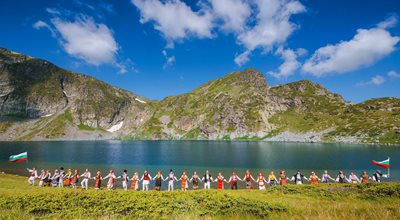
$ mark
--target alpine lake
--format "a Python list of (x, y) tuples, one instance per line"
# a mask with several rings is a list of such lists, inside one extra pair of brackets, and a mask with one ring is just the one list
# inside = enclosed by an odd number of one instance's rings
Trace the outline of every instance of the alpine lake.
[[(184, 170), (190, 178), (194, 170), (202, 177), (207, 169), (214, 178), (220, 171), (228, 180), (230, 175), (234, 170), (241, 178), (245, 175), (246, 168), (250, 170), (255, 179), (260, 171), (266, 176), (273, 170), (277, 177), (280, 170), (284, 170), (289, 177), (299, 170), (308, 177), (311, 171), (315, 171), (319, 177), (326, 169), (335, 179), (339, 170), (345, 171), (347, 177), (352, 170), (359, 176), (364, 169), (371, 176), (378, 169), (387, 174), (386, 169), (372, 165), (371, 160), (381, 161), (391, 157), (390, 178), (383, 181), (400, 181), (399, 161), (400, 157), (400, 147), (390, 146), (354, 144), (289, 143), (254, 141), (124, 141), (111, 140), (107, 141), (45, 141), (23, 142), (0, 142), (0, 172), (29, 176), (26, 168), (36, 167), (39, 173), (41, 169), (49, 169), (52, 173), (61, 167), (65, 169), (78, 169), (81, 174), (87, 167), (93, 176), (101, 170), (102, 176), (106, 176), (110, 169), (114, 170), (117, 176), (122, 174), (122, 170), (127, 170), (130, 177), (136, 170), (141, 177), (144, 170), (148, 170), (152, 177), (161, 169), (165, 179), (172, 168), (178, 179)], [(28, 152), (28, 162), (12, 163), (8, 161), (10, 155), (18, 154), (24, 151)], [(239, 187), (244, 189), (244, 183), (240, 182)], [(167, 184), (165, 181), (162, 188), (166, 188)], [(93, 186), (94, 182), (92, 179), (89, 185)], [(210, 186), (216, 188), (216, 182)], [(178, 190), (180, 182), (175, 185)], [(121, 182), (117, 180), (117, 188)], [(154, 183), (150, 183), (152, 189)], [(230, 187), (226, 183), (225, 188)]]

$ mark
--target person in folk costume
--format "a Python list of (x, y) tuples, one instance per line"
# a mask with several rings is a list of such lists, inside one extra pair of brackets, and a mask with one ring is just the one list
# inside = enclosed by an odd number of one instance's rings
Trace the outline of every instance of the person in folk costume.
[(229, 179), (228, 181), (230, 184), (232, 190), (235, 189), (237, 190), (238, 189), (237, 184), (238, 181), (242, 181), (242, 179), (240, 179), (240, 177), (234, 172), (232, 172), (232, 174)]
[(214, 182), (212, 177), (209, 172), (209, 170), (206, 170), (206, 172), (202, 179), (202, 180), (204, 183), (204, 189), (210, 189), (210, 183), (213, 182)]
[(59, 184), (59, 178), (60, 176), (58, 170), (56, 169), (52, 177), (51, 178), (51, 184), (53, 187), (57, 187)]
[(69, 186), (71, 185), (71, 181), (72, 173), (71, 169), (68, 169), (65, 175), (64, 187), (65, 186)]
[(39, 182), (39, 187), (42, 187), (44, 184), (44, 180), (46, 173), (44, 169), (42, 169), (40, 175), (38, 176)]
[(316, 174), (314, 171), (312, 171), (310, 176), (309, 179), (310, 183), (313, 185), (315, 185), (319, 183), (317, 182), (321, 180), (320, 179)]
[(189, 181), (190, 182), (192, 182), (192, 186), (193, 190), (197, 190), (199, 187), (199, 183), (201, 180), (196, 171), (195, 170), (192, 176)]
[(268, 176), (267, 182), (268, 182), (270, 186), (272, 186), (276, 185), (278, 181), (276, 177), (277, 176), (275, 176), (273, 171), (272, 170)]
[(59, 177), (59, 182), (58, 187), (62, 188), (63, 186), (64, 188), (64, 184), (65, 172), (63, 167), (60, 168)]
[(341, 183), (351, 182), (346, 178), (346, 177), (343, 171), (339, 171), (338, 175), (336, 179), (336, 182)]
[(261, 190), (266, 190), (265, 183), (267, 183), (267, 181), (264, 177), (263, 173), (261, 172), (260, 172), (256, 181), (258, 183), (260, 191)]
[(335, 181), (335, 179), (334, 179), (329, 175), (327, 170), (324, 170), (324, 173), (322, 174), (321, 181), (323, 183), (329, 183), (329, 180)]
[(303, 179), (307, 181), (309, 180), (298, 170), (292, 177), (292, 178), (289, 180), (294, 181), (295, 184), (303, 184)]
[(360, 176), (361, 183), (368, 183), (368, 182), (370, 178), (366, 171), (364, 170)]
[(171, 168), (170, 171), (168, 175), (165, 179), (165, 180), (169, 180), (168, 183), (168, 191), (173, 191), (174, 189), (174, 181), (178, 181), (178, 180), (174, 174), (173, 170)]
[(79, 179), (79, 174), (77, 169), (75, 169), (73, 174), (72, 174), (70, 183), (72, 187), (72, 188), (76, 189), (76, 184), (78, 183)]
[(138, 172), (134, 172), (134, 174), (131, 179), (132, 181), (132, 183), (130, 188), (133, 190), (138, 190), (139, 188), (139, 183), (138, 185), (139, 179)]
[(84, 173), (81, 175), (79, 176), (84, 178), (83, 179), (81, 182), (81, 185), (82, 189), (86, 189), (87, 191), (88, 187), (88, 182), (91, 177), (91, 174), (89, 170), (87, 168)]
[(218, 175), (214, 181), (215, 182), (217, 182), (217, 189), (224, 189), (224, 182), (228, 183), (228, 182), (224, 177), (220, 171), (218, 174)]
[(257, 182), (256, 181), (251, 174), (249, 170), (246, 170), (245, 176), (244, 176), (243, 180), (245, 180), (246, 184), (246, 188), (249, 189), (253, 189), (252, 183), (251, 181)]
[(35, 177), (36, 178), (38, 177), (36, 168), (32, 168), (32, 169), (27, 168), (27, 170), (30, 174), (29, 178), (28, 179), (28, 183), (33, 186), (34, 186), (35, 181)]
[(101, 182), (103, 179), (101, 175), (101, 172), (99, 171), (97, 171), (96, 176), (92, 178), (95, 180), (94, 188), (97, 190), (99, 190), (101, 187)]
[(128, 185), (129, 177), (127, 173), (127, 170), (124, 170), (122, 175), (118, 177), (119, 178), (117, 179), (122, 178), (122, 185), (124, 190), (126, 191), (128, 189)]
[(115, 175), (113, 170), (110, 170), (109, 174), (105, 177), (102, 179), (108, 179), (107, 185), (107, 189), (109, 190), (113, 190), (113, 188), (116, 178), (117, 178), (116, 175)]
[(184, 170), (179, 180), (177, 181), (182, 181), (181, 183), (181, 187), (182, 191), (186, 191), (188, 188), (188, 177), (185, 171)]
[(47, 169), (43, 180), (44, 184), (44, 186), (50, 186), (51, 180), (51, 172), (48, 170)]
[(348, 178), (348, 181), (353, 184), (359, 183), (360, 181), (360, 179), (356, 176), (358, 175), (355, 175), (354, 171), (351, 171), (351, 173)]
[(154, 181), (155, 179), (155, 185), (154, 189), (157, 191), (161, 191), (162, 180), (163, 182), (164, 180), (164, 178), (161, 171), (159, 170), (153, 179)]
[(146, 169), (144, 172), (144, 173), (141, 178), (140, 181), (142, 181), (142, 190), (144, 191), (148, 191), (150, 182), (151, 178), (152, 179), (150, 175)]
[(290, 179), (286, 176), (286, 175), (284, 170), (282, 170), (280, 171), (279, 180), (279, 184), (282, 185), (286, 185), (288, 180)]
[(389, 175), (385, 174), (382, 174), (380, 170), (377, 170), (375, 174), (372, 176), (372, 180), (376, 182), (381, 182), (382, 177), (385, 178), (389, 178)]

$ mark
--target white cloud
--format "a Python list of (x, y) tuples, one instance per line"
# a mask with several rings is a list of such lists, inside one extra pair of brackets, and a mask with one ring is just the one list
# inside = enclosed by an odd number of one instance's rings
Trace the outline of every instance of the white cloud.
[(223, 22), (220, 28), (224, 31), (230, 32), (228, 31), (238, 32), (243, 31), (246, 25), (246, 21), (251, 14), (251, 9), (249, 5), (246, 1), (240, 0), (209, 0), (212, 7), (212, 12), (215, 17), (221, 19)]
[(375, 85), (380, 85), (385, 82), (385, 78), (384, 77), (380, 75), (375, 75), (377, 76), (372, 77), (370, 82)]
[(390, 16), (390, 17), (383, 21), (379, 23), (378, 23), (377, 27), (381, 29), (386, 29), (394, 27), (397, 23), (397, 18), (394, 16)]
[(303, 71), (318, 77), (324, 76), (330, 74), (350, 72), (363, 67), (371, 65), (391, 53), (395, 50), (395, 45), (399, 42), (400, 37), (390, 35), (392, 34), (382, 27), (390, 27), (394, 21), (389, 20), (382, 22), (376, 27), (369, 29), (361, 29), (357, 30), (357, 34), (350, 41), (343, 41), (334, 45), (328, 45), (315, 51), (311, 58), (306, 61), (302, 68)]
[(384, 77), (380, 75), (375, 75), (377, 76), (373, 76), (369, 81), (365, 82), (360, 82), (355, 85), (360, 86), (373, 85), (378, 86), (382, 84), (386, 81)]
[(392, 78), (400, 78), (400, 73), (397, 72), (393, 70), (392, 70), (388, 72), (387, 75)]
[(247, 27), (246, 30), (240, 33), (237, 38), (239, 44), (243, 45), (246, 49), (251, 51), (260, 48), (265, 52), (270, 51), (275, 46), (285, 43), (287, 39), (292, 33), (296, 29), (296, 25), (291, 22), (290, 19), (292, 15), (305, 12), (305, 8), (298, 0), (256, 0), (256, 4), (258, 11), (256, 19), (256, 24), (252, 27)]
[(50, 26), (47, 24), (47, 23), (40, 20), (39, 20), (33, 24), (33, 27), (36, 29), (40, 29), (46, 27), (46, 28)]
[(116, 61), (115, 57), (119, 49), (117, 43), (114, 38), (111, 30), (106, 25), (95, 23), (93, 19), (89, 17), (81, 17), (72, 22), (59, 19), (58, 17), (51, 20), (61, 37), (60, 42), (66, 52), (70, 55), (78, 58), (92, 65), (109, 64), (115, 65)]
[(234, 61), (238, 66), (240, 66), (248, 62), (249, 60), (249, 56), (251, 55), (251, 51), (247, 50), (246, 51), (240, 54), (235, 56)]
[(175, 56), (168, 56), (167, 52), (165, 51), (167, 50), (163, 50), (162, 53), (164, 56), (166, 60), (166, 61), (163, 67), (165, 69), (171, 66), (172, 66), (175, 61)]
[(276, 78), (282, 78), (286, 79), (290, 76), (294, 74), (294, 72), (300, 68), (301, 67), (301, 63), (297, 60), (298, 56), (302, 56), (306, 54), (308, 52), (304, 48), (300, 48), (295, 51), (291, 50), (293, 49), (288, 49), (278, 48), (278, 49), (275, 53), (275, 55), (280, 55), (283, 60), (284, 60), (283, 64), (280, 65), (277, 71), (269, 71), (268, 74)]
[(159, 0), (132, 0), (132, 3), (140, 10), (141, 16), (140, 23), (154, 22), (154, 28), (162, 33), (168, 43), (167, 47), (173, 47), (174, 41), (181, 40), (191, 36), (201, 38), (212, 38), (213, 16), (206, 10), (200, 10), (196, 12), (184, 3), (179, 0), (168, 0), (163, 2)]

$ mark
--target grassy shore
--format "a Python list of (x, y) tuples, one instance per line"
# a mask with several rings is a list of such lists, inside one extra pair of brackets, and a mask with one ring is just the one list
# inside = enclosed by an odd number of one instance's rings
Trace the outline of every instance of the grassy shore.
[(252, 190), (226, 190), (220, 191), (212, 190), (161, 192), (152, 191), (142, 192), (117, 190), (111, 191), (104, 190), (96, 191), (92, 189), (85, 191), (81, 189), (74, 190), (69, 188), (62, 189), (49, 187), (43, 188), (29, 186), (25, 177), (4, 174), (0, 174), (0, 219), (30, 219), (34, 218), (47, 219), (91, 219), (95, 218), (108, 219), (242, 219), (261, 219), (265, 218), (278, 219), (400, 219), (400, 183), (362, 184), (355, 185), (321, 184), (316, 186), (306, 185), (300, 186), (296, 185), (278, 186), (270, 188), (266, 191)]

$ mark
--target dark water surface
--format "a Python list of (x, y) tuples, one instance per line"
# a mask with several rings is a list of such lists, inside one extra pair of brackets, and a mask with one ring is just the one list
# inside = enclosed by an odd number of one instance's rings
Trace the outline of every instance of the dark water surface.
[[(298, 169), (308, 176), (310, 171), (315, 170), (319, 176), (324, 169), (328, 170), (332, 176), (336, 176), (338, 170), (345, 170), (347, 175), (352, 169), (358, 174), (364, 169), (368, 171), (370, 175), (377, 169), (387, 172), (384, 168), (379, 168), (370, 164), (370, 160), (384, 160), (391, 156), (390, 181), (400, 181), (399, 161), (400, 157), (400, 147), (366, 145), (335, 144), (279, 143), (269, 142), (211, 141), (46, 141), (42, 142), (0, 142), (0, 172), (28, 175), (25, 169), (30, 166), (39, 169), (49, 169), (53, 170), (60, 167), (78, 169), (82, 171), (86, 168), (90, 169), (93, 176), (98, 169), (106, 176), (109, 169), (114, 169), (118, 175), (126, 168), (131, 176), (134, 170), (142, 173), (144, 169), (148, 169), (151, 175), (155, 175), (158, 169), (162, 170), (165, 178), (170, 168), (174, 169), (177, 176), (183, 171), (189, 172), (189, 177), (195, 169), (202, 176), (207, 168), (214, 177), (221, 170), (225, 177), (229, 178), (231, 172), (236, 170), (242, 178), (246, 169), (250, 169), (255, 177), (257, 172), (267, 173), (273, 169), (276, 173), (283, 169), (287, 171), (287, 175), (291, 175)], [(29, 162), (15, 164), (9, 163), (8, 159), (10, 155), (19, 153), (28, 151)]]

